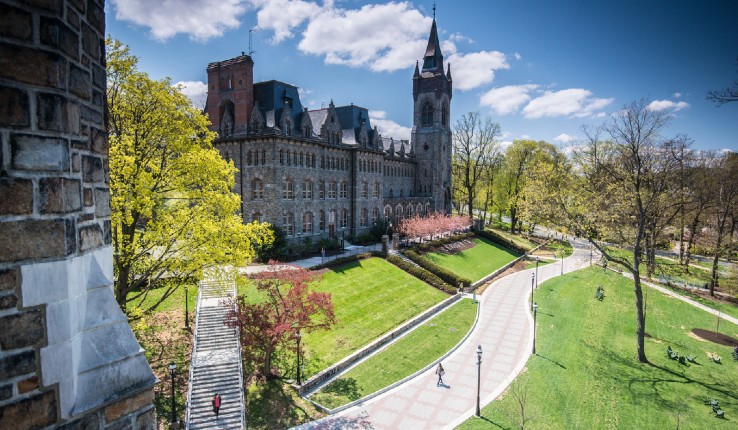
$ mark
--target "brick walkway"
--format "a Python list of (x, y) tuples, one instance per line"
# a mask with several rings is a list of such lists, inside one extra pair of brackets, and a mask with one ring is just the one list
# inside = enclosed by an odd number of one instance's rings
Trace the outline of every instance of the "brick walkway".
[[(298, 427), (298, 429), (430, 429), (453, 428), (475, 413), (477, 382), (476, 347), (481, 344), (483, 351), (481, 370), (481, 404), (485, 405), (493, 400), (506, 388), (525, 365), (532, 349), (532, 319), (529, 302), (532, 269), (515, 273), (499, 280), (490, 285), (481, 297), (481, 311), (480, 320), (474, 332), (460, 348), (442, 363), (446, 371), (444, 378), (445, 387), (437, 387), (434, 371), (430, 370), (407, 383), (385, 394), (332, 416)], [(575, 245), (575, 254), (564, 260), (564, 271), (569, 272), (588, 265), (590, 256), (589, 245), (579, 240)], [(539, 283), (559, 275), (561, 271), (561, 261), (543, 266), (538, 269)]]

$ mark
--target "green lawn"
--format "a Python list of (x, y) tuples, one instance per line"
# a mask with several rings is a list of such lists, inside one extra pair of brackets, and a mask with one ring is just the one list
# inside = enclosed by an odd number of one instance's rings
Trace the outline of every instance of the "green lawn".
[[(516, 428), (520, 417), (520, 408), (516, 398), (524, 398), (526, 415), (534, 418), (525, 425), (532, 429), (660, 429), (669, 428), (692, 429), (734, 429), (738, 427), (738, 363), (731, 358), (731, 348), (696, 339), (689, 335), (692, 328), (715, 330), (716, 317), (675, 299), (652, 290), (648, 291), (646, 354), (653, 364), (641, 364), (636, 361), (635, 310), (632, 283), (622, 276), (592, 268), (578, 271), (545, 282), (537, 293), (538, 311), (537, 354), (529, 360), (526, 372), (517, 379), (501, 400), (494, 401), (482, 410), (483, 419), (472, 417), (458, 428), (464, 429), (491, 428)], [(682, 365), (666, 356), (667, 344), (683, 355), (696, 355), (698, 364)], [(718, 399), (726, 414), (726, 420), (715, 418), (705, 401), (708, 396)], [(738, 338), (738, 327), (721, 320), (720, 332)], [(605, 297), (601, 302), (594, 298), (597, 285), (604, 285)], [(708, 353), (716, 353), (722, 357), (723, 365), (709, 361)]]
[(419, 280), (380, 258), (371, 258), (333, 268), (327, 272), (316, 286), (316, 290), (331, 293), (338, 322), (330, 331), (321, 331), (305, 334), (303, 340), (305, 359), (305, 374), (309, 376), (338, 361), (418, 314), (450, 296)]
[(488, 275), (513, 260), (520, 256), (516, 252), (512, 251), (484, 238), (478, 237), (474, 239), (475, 246), (466, 250), (452, 254), (439, 253), (435, 252), (426, 254), (423, 256), (436, 264), (457, 274), (469, 278), (474, 282)]
[(428, 321), (404, 337), (351, 370), (312, 396), (312, 400), (330, 408), (334, 408), (366, 396), (408, 376), (428, 365), (456, 345), (468, 332), (475, 319), (478, 306), (469, 299), (463, 299), (439, 315)]
[(498, 235), (512, 242), (516, 245), (522, 249), (526, 250), (530, 250), (538, 246), (538, 244), (519, 234), (514, 234), (509, 231), (503, 230), (498, 229), (488, 228), (488, 230), (492, 231)]

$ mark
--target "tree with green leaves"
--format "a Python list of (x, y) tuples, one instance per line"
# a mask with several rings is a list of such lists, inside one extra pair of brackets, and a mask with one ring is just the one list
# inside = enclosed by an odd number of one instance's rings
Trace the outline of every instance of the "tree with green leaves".
[(482, 182), (480, 179), (487, 168), (499, 155), (499, 144), (497, 140), (501, 133), (501, 129), (499, 124), (491, 121), (489, 117), (483, 119), (479, 112), (471, 112), (463, 115), (456, 123), (452, 139), (453, 149), (453, 178), (457, 180), (453, 188), (459, 190), (470, 215), (473, 216), (474, 205)]
[(521, 232), (520, 219), (520, 209), (522, 201), (524, 197), (523, 191), (525, 187), (536, 152), (539, 146), (538, 142), (530, 140), (515, 140), (506, 150), (504, 159), (497, 182), (497, 198), (500, 203), (505, 208), (511, 219), (511, 232), (515, 233), (516, 228)]
[[(239, 214), (240, 198), (233, 192), (235, 168), (232, 163), (224, 160), (212, 145), (215, 134), (209, 131), (207, 117), (192, 106), (179, 87), (172, 86), (170, 79), (154, 80), (137, 68), (137, 60), (121, 42), (109, 38), (106, 43), (108, 125), (110, 153), (111, 226), (114, 254), (116, 300), (124, 310), (129, 301), (143, 301), (152, 287), (167, 279), (200, 278), (204, 269), (229, 265), (233, 266), (245, 264), (253, 257), (255, 249), (271, 242), (274, 238), (266, 224), (243, 224)], [(169, 282), (163, 294), (149, 309), (154, 308), (175, 291), (179, 283)]]

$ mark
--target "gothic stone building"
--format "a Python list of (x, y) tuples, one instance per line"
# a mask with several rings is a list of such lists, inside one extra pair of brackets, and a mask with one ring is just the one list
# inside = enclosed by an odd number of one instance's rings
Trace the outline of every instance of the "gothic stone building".
[(241, 195), (243, 222), (264, 221), (281, 226), (291, 240), (310, 238), (314, 242), (323, 237), (336, 237), (338, 232), (355, 237), (367, 232), (380, 219), (396, 222), (412, 215), (433, 212), (449, 213), (451, 208), (451, 134), (449, 123), (452, 82), (450, 68), (445, 72), (434, 18), (421, 69), (417, 63), (412, 80), (414, 108), (411, 142), (381, 137), (376, 128), (371, 126), (367, 109), (355, 105), (335, 106), (332, 100), (327, 108), (309, 110), (301, 105), (296, 86), (277, 81), (253, 83), (253, 59), (246, 55), (207, 65), (209, 93), (206, 108), (214, 130), (220, 134), (215, 144), (225, 158), (233, 161), (239, 170), (235, 179), (235, 191)]

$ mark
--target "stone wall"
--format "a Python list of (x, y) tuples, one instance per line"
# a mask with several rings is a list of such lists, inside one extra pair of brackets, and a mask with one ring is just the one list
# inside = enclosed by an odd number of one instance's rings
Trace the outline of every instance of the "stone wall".
[(153, 386), (156, 380), (114, 297), (108, 171), (108, 142), (105, 130), (104, 5), (103, 0), (0, 0), (0, 428), (115, 428), (154, 429)]

